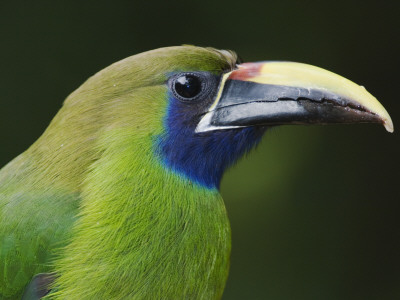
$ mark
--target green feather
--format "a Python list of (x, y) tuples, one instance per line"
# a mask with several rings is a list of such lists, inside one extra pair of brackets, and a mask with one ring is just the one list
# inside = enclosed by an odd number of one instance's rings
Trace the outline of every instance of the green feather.
[(174, 71), (203, 70), (218, 73), (233, 67), (237, 57), (230, 52), (189, 46), (158, 49), (131, 57), (114, 64), (95, 75), (69, 96), (61, 109), (40, 139), (25, 152), (0, 171), (0, 297), (14, 299), (21, 296), (25, 287), (36, 273), (53, 272), (58, 273), (53, 292), (47, 297), (57, 299), (217, 299), (221, 297), (228, 272), (230, 247), (230, 229), (223, 201), (216, 190), (209, 190), (191, 183), (188, 179), (166, 170), (152, 153), (152, 142), (163, 130), (163, 120), (167, 106), (165, 81), (167, 74)]

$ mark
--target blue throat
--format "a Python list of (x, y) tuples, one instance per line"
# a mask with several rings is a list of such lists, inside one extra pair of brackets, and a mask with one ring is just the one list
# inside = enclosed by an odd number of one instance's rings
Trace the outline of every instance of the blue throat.
[(248, 151), (259, 143), (265, 131), (264, 127), (251, 127), (236, 129), (214, 131), (198, 134), (194, 132), (199, 120), (197, 111), (193, 111), (187, 103), (183, 103), (171, 96), (170, 95), (169, 104), (164, 122), (165, 129), (164, 133), (159, 136), (155, 144), (155, 151), (162, 160), (163, 164), (168, 168), (192, 181), (201, 185), (209, 189), (218, 189), (224, 172), (229, 167)]

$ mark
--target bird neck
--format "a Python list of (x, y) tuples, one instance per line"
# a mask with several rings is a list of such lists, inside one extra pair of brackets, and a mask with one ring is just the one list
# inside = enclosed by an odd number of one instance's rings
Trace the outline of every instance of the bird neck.
[(180, 101), (170, 96), (168, 103), (169, 103), (164, 122), (164, 132), (158, 136), (156, 144), (156, 150), (162, 160), (165, 167), (175, 172), (208, 189), (218, 189), (224, 172), (240, 158), (246, 153), (256, 146), (261, 140), (266, 128), (261, 126), (244, 128), (233, 130), (212, 131), (199, 134), (195, 132), (197, 124), (202, 116), (197, 114), (194, 116), (187, 108), (187, 104)]
[(107, 146), (101, 157), (94, 163), (83, 187), (83, 199), (81, 216), (75, 229), (73, 241), (66, 248), (65, 259), (61, 259), (56, 266), (61, 274), (56, 284), (59, 291), (55, 296), (61, 298), (101, 298), (112, 299), (116, 298), (155, 299), (219, 299), (222, 295), (229, 268), (230, 240), (230, 227), (223, 201), (217, 190), (204, 188), (169, 170), (153, 155), (151, 139), (139, 138), (135, 141), (123, 141), (124, 131), (114, 131), (103, 139)]

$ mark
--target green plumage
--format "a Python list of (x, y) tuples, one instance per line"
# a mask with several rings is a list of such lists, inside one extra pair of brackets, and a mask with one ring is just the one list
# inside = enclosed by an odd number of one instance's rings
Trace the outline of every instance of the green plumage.
[(217, 191), (204, 188), (179, 175), (165, 169), (152, 152), (153, 140), (164, 131), (163, 120), (167, 107), (166, 77), (169, 72), (200, 70), (218, 73), (232, 67), (236, 59), (232, 53), (188, 46), (160, 49), (131, 57), (114, 64), (95, 75), (69, 96), (63, 106), (42, 137), (25, 152), (0, 171), (0, 299), (18, 299), (34, 275), (45, 272), (55, 272), (59, 275), (54, 284), (54, 289), (48, 297), (54, 299), (216, 299), (221, 297), (229, 269), (230, 229), (223, 201)]
[(263, 62), (238, 64), (234, 52), (189, 46), (158, 49), (131, 57), (114, 64), (93, 76), (67, 98), (62, 108), (36, 143), (0, 171), (0, 299), (36, 300), (41, 298), (56, 299), (220, 299), (228, 276), (230, 247), (230, 228), (224, 204), (217, 190), (224, 171), (259, 142), (268, 127), (284, 124), (313, 124), (370, 122), (383, 124), (388, 131), (393, 132), (393, 124), (389, 115), (381, 104), (362, 87), (334, 73), (309, 65), (286, 62)]

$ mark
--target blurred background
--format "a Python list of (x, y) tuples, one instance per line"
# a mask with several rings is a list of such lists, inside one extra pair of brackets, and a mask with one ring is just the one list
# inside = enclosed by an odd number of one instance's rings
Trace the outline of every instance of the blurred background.
[(378, 125), (326, 126), (283, 126), (267, 133), (260, 146), (228, 172), (223, 180), (222, 191), (232, 224), (233, 240), (231, 271), (223, 299), (400, 299), (400, 189), (400, 142), (398, 129), (400, 117), (399, 84), (400, 22), (398, 1), (291, 1), (287, 0), (239, 1), (98, 1), (0, 1), (0, 166), (4, 165), (34, 142), (41, 134), (62, 104), (64, 98), (90, 76), (111, 63), (137, 53), (164, 46), (190, 44), (236, 50), (245, 61), (286, 60), (310, 63), (338, 73), (364, 86), (381, 101), (391, 115), (395, 126), (395, 134), (386, 133), (383, 127)]

